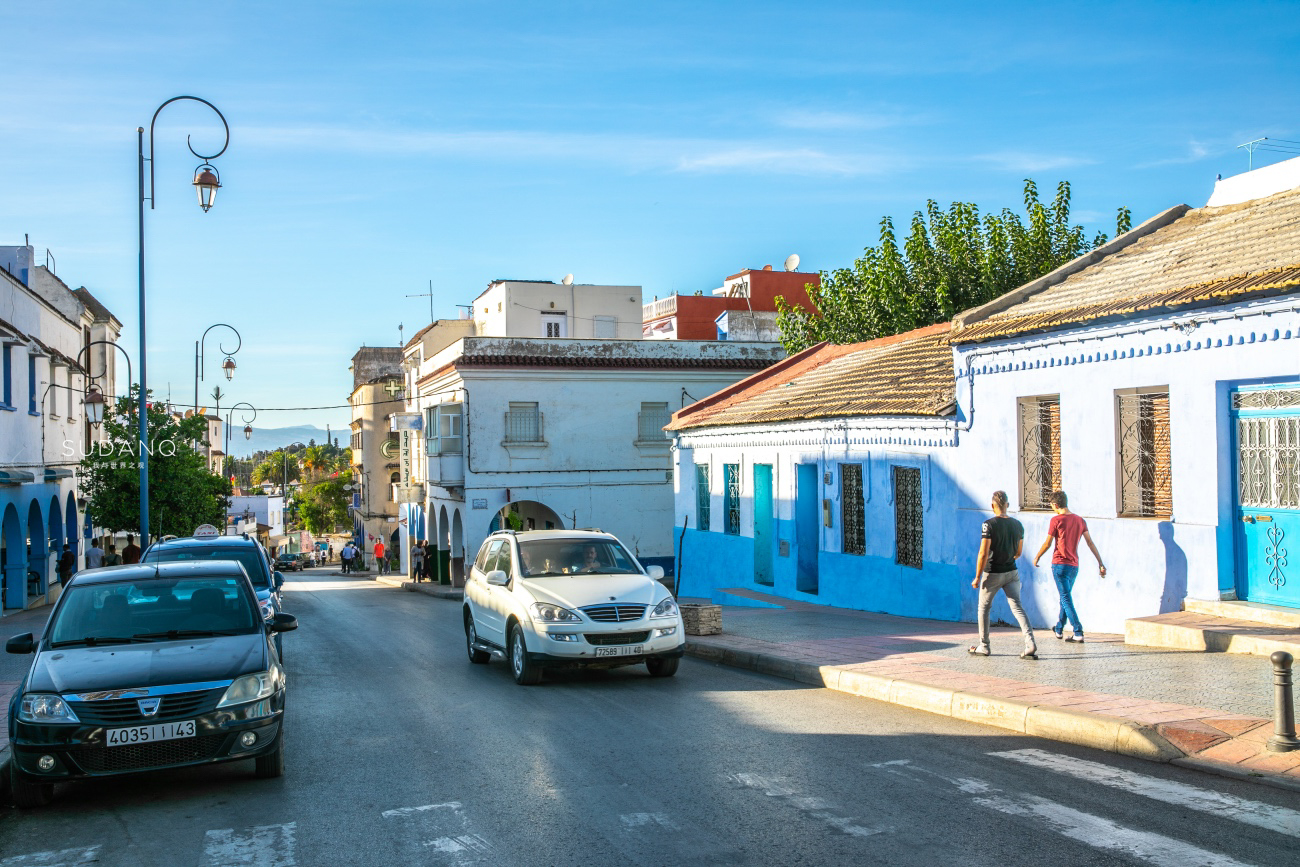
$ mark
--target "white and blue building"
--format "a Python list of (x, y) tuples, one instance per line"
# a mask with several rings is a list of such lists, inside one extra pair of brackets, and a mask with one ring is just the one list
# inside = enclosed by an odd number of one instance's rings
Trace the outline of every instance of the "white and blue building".
[(1005, 490), (1027, 535), (1020, 567), (1026, 608), (1037, 627), (1056, 622), (1057, 596), (1047, 556), (1037, 569), (1031, 563), (1052, 515), (1046, 495), (1060, 488), (1087, 523), (1109, 569), (1103, 580), (1085, 549), (1074, 595), (1087, 631), (1119, 632), (1126, 619), (1179, 610), (1187, 599), (1239, 599), (1300, 609), (1300, 159), (1220, 181), (1206, 207), (1169, 210), (1046, 276), (940, 326), (861, 345), (815, 347), (674, 415), (676, 513), (681, 594), (742, 603), (728, 588), (914, 617), (972, 621), (976, 598), (971, 588), (979, 537), (993, 490)]

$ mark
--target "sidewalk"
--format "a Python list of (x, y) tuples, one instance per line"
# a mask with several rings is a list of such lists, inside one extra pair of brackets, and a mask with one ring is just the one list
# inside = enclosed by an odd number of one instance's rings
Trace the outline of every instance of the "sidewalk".
[(1271, 753), (1263, 746), (1272, 733), (1273, 671), (1267, 658), (1129, 646), (1117, 635), (1090, 634), (1083, 645), (1056, 640), (1050, 630), (1036, 631), (1040, 660), (1019, 660), (1020, 634), (1012, 627), (992, 631), (992, 657), (971, 656), (965, 651), (975, 640), (975, 625), (912, 619), (827, 607), (736, 589), (722, 592), (767, 607), (723, 606), (723, 634), (690, 637), (686, 650), (690, 655), (904, 706), (1028, 734), (1300, 790), (1300, 752)]
[[(32, 662), (31, 655), (11, 655), (0, 650), (0, 719), (4, 724), (0, 729), (0, 804), (7, 804), (8, 788), (8, 762), (10, 753), (7, 722), (8, 716), (8, 703), (12, 694), (25, 675)], [(28, 632), (39, 638), (52, 609), (52, 604), (41, 607), (13, 613), (0, 618), (0, 643), (14, 636)]]

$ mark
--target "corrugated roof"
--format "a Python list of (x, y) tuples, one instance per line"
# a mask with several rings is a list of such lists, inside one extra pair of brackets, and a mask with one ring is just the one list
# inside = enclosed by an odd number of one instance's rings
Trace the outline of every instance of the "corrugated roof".
[(949, 324), (941, 324), (870, 342), (841, 346), (823, 344), (792, 358), (776, 368), (750, 378), (727, 391), (676, 412), (668, 430), (853, 416), (893, 415), (916, 416), (941, 416), (950, 414), (956, 398), (952, 355), (947, 339)]
[(1075, 273), (985, 317), (973, 310), (956, 318), (951, 342), (978, 341), (1136, 315), (1300, 290), (1300, 188), (1239, 204), (1190, 210), (1175, 220)]

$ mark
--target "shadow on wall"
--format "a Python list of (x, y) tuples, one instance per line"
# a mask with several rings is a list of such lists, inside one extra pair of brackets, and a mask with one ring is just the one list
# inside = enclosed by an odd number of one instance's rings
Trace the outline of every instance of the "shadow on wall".
[(1159, 611), (1163, 613), (1172, 612), (1181, 610), (1187, 592), (1188, 574), (1188, 564), (1186, 555), (1174, 539), (1174, 526), (1172, 522), (1165, 521), (1158, 524), (1158, 533), (1165, 550), (1165, 571)]

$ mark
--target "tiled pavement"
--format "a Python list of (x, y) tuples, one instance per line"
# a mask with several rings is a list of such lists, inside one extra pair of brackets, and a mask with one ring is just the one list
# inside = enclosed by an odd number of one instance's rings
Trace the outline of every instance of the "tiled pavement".
[[(0, 768), (8, 760), (8, 745), (7, 712), (9, 698), (31, 664), (32, 658), (26, 655), (13, 655), (0, 652), (0, 724)], [(10, 637), (27, 632), (40, 636), (52, 607), (48, 606), (8, 614), (0, 619), (0, 642), (7, 641)]]
[(825, 685), (873, 698), (1040, 735), (1219, 772), (1300, 787), (1300, 753), (1270, 753), (1262, 746), (1272, 733), (1272, 668), (1267, 658), (1126, 646), (1119, 635), (1089, 634), (1084, 645), (1056, 640), (1049, 629), (1037, 632), (1040, 660), (1019, 660), (1020, 636), (1015, 628), (994, 629), (991, 657), (970, 656), (965, 650), (974, 642), (974, 626), (837, 609), (731, 589), (730, 594), (784, 606), (779, 608), (724, 606), (722, 635), (691, 637), (692, 654)]

